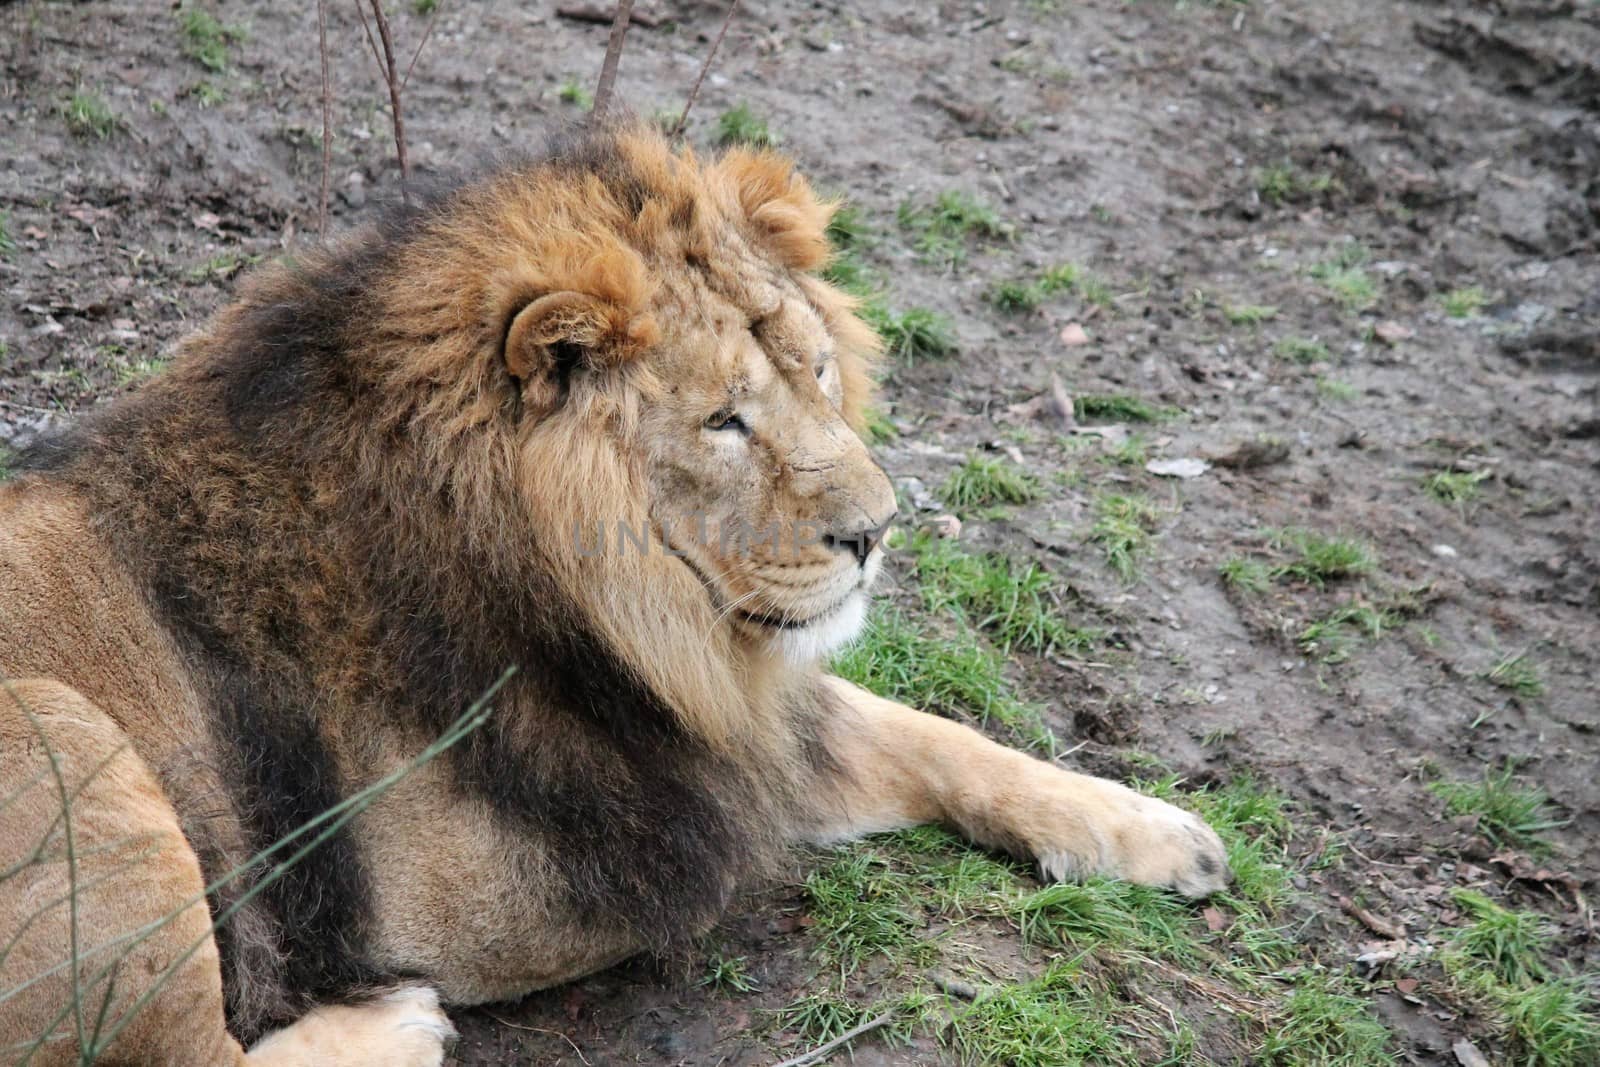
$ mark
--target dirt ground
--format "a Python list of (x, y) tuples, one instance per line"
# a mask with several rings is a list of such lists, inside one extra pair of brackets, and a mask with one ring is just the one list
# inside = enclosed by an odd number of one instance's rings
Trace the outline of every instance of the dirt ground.
[[(742, 5), (689, 125), (692, 142), (712, 145), (718, 115), (745, 102), (822, 186), (848, 196), (876, 232), (862, 257), (887, 279), (889, 303), (949, 315), (959, 343), (954, 357), (891, 367), (883, 407), (899, 434), (879, 449), (920, 524), (944, 510), (930, 494), (974, 450), (1020, 459), (1049, 489), (1037, 503), (966, 516), (961, 541), (1035, 560), (1070, 589), (1074, 619), (1109, 635), (1091, 656), (1013, 656), (1012, 679), (1075, 750), (1066, 762), (1115, 777), (1161, 769), (1200, 785), (1248, 774), (1288, 795), (1299, 852), (1341, 841), (1343, 862), (1299, 876), (1294, 916), (1322, 959), (1349, 965), (1376, 933), (1335, 903), (1350, 894), (1416, 941), (1450, 918), (1447, 887), (1468, 885), (1549, 916), (1569, 967), (1600, 965), (1588, 906), (1600, 867), (1600, 259), (1600, 8), (1580, 0), (1251, 2), (750, 3)], [(155, 372), (177, 339), (226, 299), (238, 271), (315, 236), (320, 126), (315, 4), (220, 4), (208, 10), (243, 31), (218, 71), (185, 54), (173, 4), (28, 2), (0, 4), (0, 444), (13, 446)], [(460, 1013), (459, 1063), (765, 1064), (808, 1047), (772, 1013), (829, 979), (817, 958), (797, 881), (756, 891), (708, 942), (707, 953), (746, 959), (756, 990), (733, 994), (698, 983), (707, 961), (635, 962), (517, 1004)], [(557, 16), (553, 5), (446, 0), (404, 97), (413, 167), (438, 172), (527, 144), (582, 113), (557, 87), (594, 80), (607, 29)], [(354, 226), (398, 191), (386, 106), (350, 4), (335, 4), (334, 226)], [(722, 17), (720, 4), (642, 4), (662, 24), (630, 33), (618, 86), (641, 115), (680, 105)], [(1494, 1030), (1425, 969), (1405, 988), (1380, 973), (1362, 987), (1402, 1062), (1450, 1063), (1462, 1037), (1501, 1057)], [(1233, 588), (1217, 570), (1230, 557), (1269, 557), (1261, 530), (1299, 526), (1364, 540), (1380, 562), (1361, 586)], [(1450, 817), (1429, 782), (1475, 779), (1510, 762), (1520, 782), (1550, 794), (1554, 851), (1540, 858), (1492, 846), (1469, 817)], [(916, 255), (895, 211), (953, 188), (982, 197), (1014, 230), (949, 267)], [(1141, 493), (1157, 506), (1153, 545), (1130, 582), (1111, 570), (1090, 537), (1098, 493)], [(1074, 397), (1128, 394), (1176, 414), (1128, 432), (1074, 433), (1049, 400), (1056, 383)], [(1069, 261), (1104, 281), (1096, 300), (1073, 291), (1010, 314), (989, 299), (994, 286)], [(1300, 640), (1310, 623), (1355, 602), (1387, 613), (1377, 637), (1348, 626), (1337, 652)], [(902, 1048), (869, 1036), (854, 1051), (857, 1064), (956, 1061), (927, 1033)], [(998, 932), (966, 946), (988, 974), (1025, 973), (1037, 957)], [(1248, 1062), (1254, 1050), (1202, 1042), (1178, 1062)], [(1194, 479), (1159, 478), (1142, 459), (1210, 458)], [(1467, 475), (1468, 500), (1441, 501), (1423, 482), (1440, 471)], [(1338, 300), (1328, 261), (1354, 266), (1372, 288)], [(405, 3), (394, 24), (407, 55), (427, 23)], [(903, 563), (885, 596), (915, 606)], [(75, 93), (110, 112), (68, 121)]]

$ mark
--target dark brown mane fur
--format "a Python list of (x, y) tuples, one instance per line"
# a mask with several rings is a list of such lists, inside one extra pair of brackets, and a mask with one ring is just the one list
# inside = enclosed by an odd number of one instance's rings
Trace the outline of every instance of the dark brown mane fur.
[[(719, 226), (732, 227), (800, 270), (821, 263), (826, 212), (777, 165), (743, 154), (719, 164), (722, 186), (638, 131), (614, 129), (568, 139), (547, 153), (435, 196), (328, 252), (313, 252), (260, 272), (159, 379), (21, 458), (18, 474), (70, 486), (179, 649), (213, 715), (214, 734), (199, 756), (230, 786), (231, 800), (210, 811), (179, 811), (210, 879), (421, 750), (510, 667), (517, 668), (487, 724), (448, 754), (447, 770), (457, 794), (478, 803), (527, 850), (513, 861), (557, 871), (567, 910), (661, 948), (714, 920), (740, 879), (767, 860), (795, 799), (785, 761), (811, 749), (811, 684), (741, 663), (721, 644), (680, 669), (699, 683), (662, 675), (584, 595), (591, 574), (572, 561), (554, 517), (631, 509), (627, 465), (584, 437), (586, 423), (629, 416), (598, 395), (574, 395), (556, 417), (533, 424), (498, 352), (509, 306), (554, 280), (592, 295), (608, 309), (595, 338), (624, 367), (660, 330), (644, 310), (660, 261), (713, 263)], [(244, 908), (220, 934), (232, 1025), (246, 1038), (306, 1005), (389, 977), (364, 952), (372, 905), (360, 841), (347, 828)], [(684, 600), (685, 629), (704, 623), (691, 578), (663, 577)], [(216, 894), (214, 910), (238, 900), (249, 880)]]

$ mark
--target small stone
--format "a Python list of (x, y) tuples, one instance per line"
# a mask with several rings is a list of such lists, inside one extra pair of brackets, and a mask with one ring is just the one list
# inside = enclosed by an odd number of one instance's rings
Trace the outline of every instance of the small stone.
[(1168, 459), (1159, 459), (1148, 461), (1143, 468), (1148, 472), (1159, 476), (1186, 479), (1198, 477), (1210, 469), (1210, 464), (1204, 460), (1194, 457), (1180, 457)]
[(947, 513), (935, 516), (930, 522), (930, 526), (938, 537), (945, 539), (955, 540), (959, 539), (963, 524), (957, 516)]
[(1431, 550), (1432, 554), (1440, 558), (1447, 559), (1453, 559), (1458, 557), (1458, 551), (1452, 546), (1443, 543), (1431, 546)]
[(1069, 347), (1075, 347), (1090, 344), (1090, 338), (1082, 325), (1075, 322), (1064, 325), (1060, 332), (1060, 339), (1063, 344)]
[(1392, 321), (1384, 321), (1377, 324), (1374, 328), (1374, 336), (1380, 341), (1387, 345), (1393, 346), (1402, 341), (1411, 339), (1416, 335), (1414, 330), (1402, 324)]

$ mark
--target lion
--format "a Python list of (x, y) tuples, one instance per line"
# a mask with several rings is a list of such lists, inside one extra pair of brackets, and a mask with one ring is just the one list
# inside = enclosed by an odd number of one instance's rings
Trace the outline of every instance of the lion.
[[(847, 296), (821, 279), (833, 210), (780, 155), (740, 148), (702, 160), (634, 121), (558, 136), (547, 150), (418, 199), (373, 228), (259, 270), (157, 377), (26, 453), (0, 491), (0, 937), (0, 1048), (63, 1064), (90, 1047), (111, 1063), (437, 1065), (453, 1032), (444, 1008), (517, 998), (643, 953), (680, 951), (789, 848), (937, 821), (985, 847), (1033, 860), (1047, 880), (1099, 873), (1204, 897), (1230, 878), (1222, 842), (1193, 814), (1110, 781), (1076, 774), (828, 675), (827, 658), (859, 634), (897, 499), (860, 437), (878, 342)], [(438, 741), (489, 693), (489, 707), (442, 752)]]

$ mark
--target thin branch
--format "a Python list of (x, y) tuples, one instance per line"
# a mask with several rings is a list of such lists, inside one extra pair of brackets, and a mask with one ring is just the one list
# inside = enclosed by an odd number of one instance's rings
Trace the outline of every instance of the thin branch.
[(318, 227), (319, 240), (326, 241), (329, 216), (331, 169), (331, 84), (327, 36), (327, 19), (326, 0), (317, 0), (321, 73), (322, 135), (321, 180), (319, 198)]
[(422, 38), (414, 52), (401, 83), (402, 91), (409, 85), (409, 79), (422, 50), (430, 39), (441, 9), (439, 5), (435, 4), (431, 13)]
[(774, 1067), (807, 1067), (818, 1062), (835, 1050), (861, 1036), (885, 1025), (893, 1019), (894, 1011), (890, 1010), (842, 1034), (828, 1042), (803, 1054), (774, 1065)]
[(670, 136), (675, 137), (683, 136), (690, 111), (695, 103), (703, 81), (706, 76), (727, 32), (740, 0), (731, 0), (729, 7), (717, 36), (713, 42), (685, 103), (685, 107)]
[(401, 102), (402, 82), (397, 69), (390, 25), (380, 0), (369, 0), (381, 45), (381, 55), (379, 55), (379, 43), (374, 41), (371, 28), (368, 24), (360, 0), (354, 0), (369, 42), (389, 92), (394, 139), (401, 175), (402, 200), (409, 204), (409, 167)]
[(610, 101), (625, 37), (629, 23), (633, 0), (618, 0), (598, 84), (595, 91), (592, 118), (596, 124), (602, 120)]

